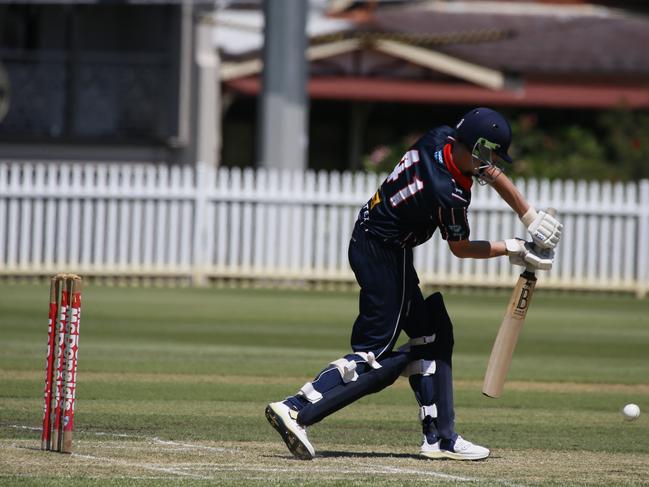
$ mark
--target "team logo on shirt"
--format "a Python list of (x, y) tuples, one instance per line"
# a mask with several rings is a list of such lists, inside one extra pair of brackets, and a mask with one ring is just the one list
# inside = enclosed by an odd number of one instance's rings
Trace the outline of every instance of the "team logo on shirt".
[(378, 189), (371, 199), (369, 203), (370, 210), (372, 210), (375, 206), (381, 202), (380, 190), (379, 192)]
[(464, 191), (460, 188), (457, 185), (456, 181), (454, 179), (450, 179), (453, 186), (453, 192), (451, 193), (451, 197), (453, 197), (463, 202), (468, 204), (468, 200), (464, 197)]
[(443, 158), (443, 150), (439, 150), (434, 153), (434, 157), (437, 162), (441, 165), (444, 166), (445, 164)]

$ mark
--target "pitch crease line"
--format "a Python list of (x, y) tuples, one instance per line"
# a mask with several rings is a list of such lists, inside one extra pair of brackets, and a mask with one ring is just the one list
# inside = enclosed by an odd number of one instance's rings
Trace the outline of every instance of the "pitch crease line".
[[(440, 479), (451, 480), (461, 482), (471, 482), (476, 483), (492, 481), (488, 479), (481, 479), (461, 477), (428, 470), (404, 469), (398, 467), (378, 466), (371, 468), (349, 469), (342, 469), (334, 467), (314, 467), (297, 468), (293, 467), (289, 468), (285, 467), (256, 466), (241, 467), (237, 466), (229, 466), (222, 464), (211, 467), (215, 470), (228, 471), (249, 471), (272, 472), (289, 473), (293, 472), (306, 473), (312, 472), (319, 473), (365, 474), (388, 474), (386, 475), (395, 474), (399, 475), (406, 474), (413, 474), (427, 476)], [(494, 482), (501, 482), (495, 478)]]
[(72, 457), (110, 463), (130, 467), (140, 468), (157, 472), (167, 473), (179, 476), (188, 477), (204, 480), (212, 480), (215, 478), (182, 471), (177, 468), (165, 467), (143, 463), (129, 462), (122, 460), (83, 454), (71, 453)]
[[(163, 440), (158, 437), (152, 437), (141, 435), (135, 435), (123, 433), (97, 432), (91, 432), (77, 431), (86, 434), (91, 434), (97, 436), (110, 436), (120, 438), (127, 438), (144, 440), (163, 445), (177, 446), (190, 449), (200, 449), (208, 451), (221, 452), (227, 452), (234, 453), (239, 450), (234, 449), (228, 449), (221, 447), (213, 447), (206, 445), (183, 443), (175, 442), (171, 440)], [(17, 429), (22, 429), (32, 431), (42, 431), (42, 428), (14, 424), (8, 426)]]
[[(503, 479), (485, 479), (464, 477), (427, 470), (421, 470), (381, 465), (372, 468), (346, 469), (342, 470), (334, 467), (299, 468), (271, 467), (262, 465), (256, 466), (240, 467), (235, 464), (212, 464), (208, 467), (217, 471), (242, 471), (307, 472), (355, 474), (374, 474), (378, 473), (389, 474), (411, 474), (455, 481), (479, 483), (486, 482), (495, 482), (508, 487), (525, 487), (521, 484), (517, 484)], [(145, 440), (161, 445), (179, 446), (185, 448), (219, 452), (235, 453), (239, 450), (176, 442), (169, 440), (162, 440), (157, 437), (120, 433), (98, 432), (86, 432), (98, 436), (109, 436)], [(215, 478), (184, 472), (173, 468), (157, 467), (153, 465), (132, 463), (120, 460), (73, 453), (73, 456), (90, 459), (102, 460), (128, 466), (137, 466), (154, 471), (169, 473), (181, 476), (193, 477), (205, 480), (211, 480)], [(32, 427), (23, 425), (9, 425), (9, 427), (34, 431), (41, 431), (41, 428)]]

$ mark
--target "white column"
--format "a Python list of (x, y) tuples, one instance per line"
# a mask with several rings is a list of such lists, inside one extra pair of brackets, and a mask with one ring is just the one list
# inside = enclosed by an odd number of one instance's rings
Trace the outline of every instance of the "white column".
[(265, 21), (264, 36), (265, 40), (264, 47), (263, 91), (259, 107), (259, 123), (258, 142), (260, 149), (258, 160), (259, 166), (280, 169), (302, 170), (306, 169), (306, 159), (308, 143), (308, 117), (306, 88), (307, 76), (307, 65), (305, 53), (307, 43), (306, 34), (306, 16), (308, 3), (301, 0), (284, 0), (280, 1), (266, 1), (264, 5)]
[(220, 113), (218, 68), (219, 60), (217, 51), (213, 44), (213, 26), (207, 17), (200, 17), (196, 27), (196, 43), (195, 58), (198, 69), (198, 90), (197, 119), (198, 123), (197, 130), (197, 150), (196, 159), (210, 167), (216, 167), (218, 163), (218, 156), (220, 145)]

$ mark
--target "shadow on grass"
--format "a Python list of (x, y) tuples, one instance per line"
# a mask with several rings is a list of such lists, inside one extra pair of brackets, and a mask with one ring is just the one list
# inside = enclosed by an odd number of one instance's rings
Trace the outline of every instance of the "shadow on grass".
[[(430, 459), (417, 454), (399, 453), (371, 452), (351, 452), (327, 450), (323, 451), (318, 451), (315, 458), (368, 458), (372, 459), (387, 458), (413, 459), (425, 462), (451, 462), (458, 461), (446, 458)], [(286, 454), (269, 454), (263, 456), (267, 458), (286, 458), (301, 462), (306, 460), (301, 460)], [(487, 460), (500, 459), (504, 456), (491, 454), (488, 459), (474, 460), (473, 463), (481, 463)]]
[(326, 450), (324, 451), (318, 451), (315, 457), (332, 458), (391, 458), (414, 459), (424, 459), (417, 454), (399, 453), (373, 452), (360, 452), (340, 451)]
[[(328, 451), (318, 451), (316, 457), (333, 458), (395, 458), (419, 460), (425, 462), (455, 462), (459, 461), (447, 458), (439, 458), (431, 459), (417, 454), (399, 453), (369, 452), (350, 452)], [(479, 460), (472, 460), (473, 463), (481, 463), (488, 459), (481, 459)], [(491, 455), (489, 458), (502, 458), (501, 456)]]

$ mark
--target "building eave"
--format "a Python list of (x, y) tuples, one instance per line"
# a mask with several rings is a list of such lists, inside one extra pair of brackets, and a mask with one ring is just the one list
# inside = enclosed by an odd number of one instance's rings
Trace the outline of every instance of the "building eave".
[[(620, 85), (612, 83), (584, 83), (556, 84), (538, 80), (525, 81), (520, 88), (515, 90), (494, 90), (468, 84), (368, 78), (358, 77), (320, 77), (309, 80), (308, 92), (311, 99), (346, 100), (351, 101), (450, 104), (486, 104), (494, 106), (532, 106), (537, 107), (602, 109), (624, 106), (631, 108), (649, 108), (649, 83), (638, 85)], [(253, 96), (259, 95), (261, 83), (257, 76), (227, 80), (224, 85), (244, 95)]]

